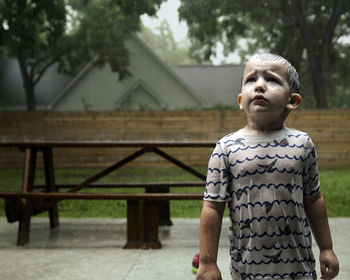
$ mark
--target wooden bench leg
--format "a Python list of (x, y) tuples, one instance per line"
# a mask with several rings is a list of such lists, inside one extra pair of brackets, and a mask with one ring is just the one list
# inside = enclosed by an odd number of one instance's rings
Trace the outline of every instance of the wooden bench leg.
[(162, 246), (158, 236), (159, 218), (159, 201), (151, 201), (147, 200), (146, 202), (145, 200), (145, 232), (144, 234), (145, 238), (144, 243), (144, 249), (158, 249)]
[(123, 249), (157, 249), (161, 248), (161, 243), (158, 238), (159, 214), (159, 206), (157, 201), (133, 200), (127, 200), (127, 242)]
[[(54, 168), (53, 161), (52, 148), (44, 148), (42, 152), (43, 152), (43, 158), (45, 175), (46, 187), (46, 191), (50, 192), (54, 191), (55, 193), (57, 190), (55, 183)], [(50, 226), (51, 228), (55, 228), (59, 226), (58, 210), (57, 203), (50, 207), (49, 210), (49, 214)]]
[(30, 226), (31, 218), (30, 213), (31, 205), (30, 200), (25, 199), (21, 203), (21, 215), (22, 213), (19, 223), (17, 239), (17, 245), (24, 245), (29, 242)]
[[(173, 225), (173, 224), (170, 217), (170, 201), (166, 200), (162, 200), (158, 202), (159, 204), (159, 225), (165, 225), (169, 226)], [(146, 187), (146, 193), (169, 193), (169, 187)]]
[[(17, 241), (17, 245), (25, 245), (29, 240), (30, 225), (31, 213), (32, 212), (31, 207), (31, 200), (27, 199), (21, 199), (20, 206), (20, 218), (18, 230)], [(35, 176), (35, 169), (37, 149), (33, 148), (27, 148), (25, 151), (25, 165), (24, 169), (22, 191), (25, 192), (32, 192), (33, 188)]]

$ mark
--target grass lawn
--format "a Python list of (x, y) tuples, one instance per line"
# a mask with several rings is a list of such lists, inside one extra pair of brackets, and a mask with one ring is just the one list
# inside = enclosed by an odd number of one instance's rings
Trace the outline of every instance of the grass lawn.
[[(339, 168), (320, 168), (320, 177), (322, 192), (326, 201), (328, 213), (330, 217), (350, 217), (350, 167), (341, 167)], [(65, 200), (58, 204), (59, 208), (60, 217), (103, 217), (118, 218), (126, 216), (126, 201), (121, 201), (117, 200), (113, 201)], [(198, 179), (180, 169), (176, 168), (142, 169), (138, 168), (122, 168), (101, 179), (99, 182), (147, 182), (166, 181), (197, 181)], [(171, 217), (199, 217), (202, 203), (201, 201), (171, 201)], [(57, 169), (55, 174), (56, 178), (56, 183), (79, 183), (101, 170), (88, 170), (84, 169), (76, 170)], [(16, 191), (20, 189), (22, 178), (22, 170), (0, 170), (0, 191)], [(135, 192), (137, 193), (144, 192), (144, 189), (126, 189), (87, 189), (83, 192)], [(202, 193), (204, 190), (204, 185), (203, 188), (199, 187), (183, 188), (171, 188), (171, 192), (188, 193)], [(43, 183), (44, 179), (42, 171), (36, 175), (36, 183)], [(4, 200), (0, 198), (0, 216), (4, 216)], [(206, 173), (206, 167), (195, 168), (204, 174)], [(47, 216), (46, 212), (40, 216)]]
[(329, 217), (350, 217), (350, 167), (340, 167), (336, 168), (320, 168), (319, 172), (320, 176), (321, 190), (326, 202), (327, 210)]

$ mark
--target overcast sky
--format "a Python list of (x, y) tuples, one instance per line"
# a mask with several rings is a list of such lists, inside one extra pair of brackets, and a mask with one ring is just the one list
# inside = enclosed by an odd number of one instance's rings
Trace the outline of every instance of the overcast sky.
[(146, 15), (142, 16), (141, 18), (145, 26), (152, 28), (159, 26), (160, 22), (165, 19), (167, 20), (170, 26), (176, 40), (181, 41), (182, 39), (187, 37), (187, 25), (184, 21), (179, 22), (178, 18), (178, 14), (177, 10), (180, 5), (180, 0), (168, 0), (162, 4), (157, 14), (157, 18), (155, 17), (150, 17)]

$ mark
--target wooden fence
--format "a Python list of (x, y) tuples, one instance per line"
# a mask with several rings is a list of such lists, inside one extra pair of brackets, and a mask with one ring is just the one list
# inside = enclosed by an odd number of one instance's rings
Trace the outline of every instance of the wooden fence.
[[(206, 111), (129, 112), (36, 112), (32, 113), (20, 112), (0, 112), (0, 140), (22, 141), (57, 140), (108, 140), (153, 141), (211, 141), (215, 142), (223, 136), (244, 126), (246, 122), (245, 114), (240, 111), (223, 111), (210, 110)], [(286, 121), (287, 126), (308, 132), (317, 147), (320, 165), (329, 166), (342, 166), (350, 164), (350, 110), (300, 110), (291, 114)], [(98, 167), (105, 166), (134, 151), (133, 149), (116, 150), (96, 149), (89, 150), (85, 149), (58, 149), (54, 151), (56, 167)], [(212, 148), (201, 148), (189, 153), (188, 150), (168, 148), (167, 152), (194, 166), (206, 166)], [(0, 148), (0, 168), (17, 168), (23, 166), (23, 154), (16, 149)], [(163, 166), (165, 162), (156, 156), (150, 154), (135, 161), (132, 165), (136, 166)]]

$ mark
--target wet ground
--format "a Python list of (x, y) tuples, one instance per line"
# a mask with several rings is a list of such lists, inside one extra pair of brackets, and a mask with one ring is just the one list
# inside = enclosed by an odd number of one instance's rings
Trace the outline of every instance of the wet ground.
[[(26, 279), (45, 280), (97, 280), (104, 279), (137, 280), (160, 279), (171, 280), (194, 279), (195, 277), (191, 270), (191, 264), (194, 254), (198, 252), (198, 233), (199, 219), (172, 219), (174, 226), (161, 226), (159, 234), (163, 246), (161, 250), (121, 249), (126, 242), (126, 219), (74, 219), (60, 218), (60, 228), (54, 229), (49, 229), (48, 218), (32, 218), (30, 241), (27, 245), (21, 247), (16, 245), (18, 223), (8, 224), (5, 218), (0, 218), (0, 280), (22, 280)], [(335, 250), (341, 264), (341, 271), (337, 279), (342, 280), (350, 280), (350, 218), (331, 218), (330, 222)], [(228, 220), (224, 219), (218, 259), (218, 263), (222, 273), (223, 279), (230, 279), (229, 268), (228, 242), (226, 231)], [(314, 243), (314, 251), (316, 259), (318, 259), (318, 249)]]

